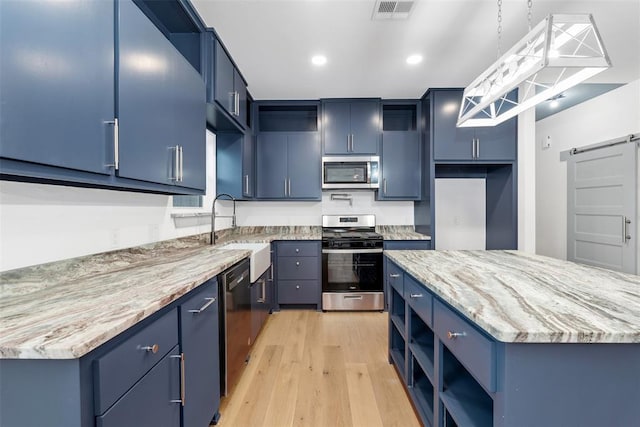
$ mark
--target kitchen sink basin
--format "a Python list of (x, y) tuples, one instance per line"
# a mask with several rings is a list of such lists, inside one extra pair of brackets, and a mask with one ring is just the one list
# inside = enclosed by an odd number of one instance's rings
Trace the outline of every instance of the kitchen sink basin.
[(251, 250), (250, 261), (250, 273), (251, 283), (254, 283), (269, 267), (271, 263), (270, 243), (229, 243), (220, 247), (220, 249), (231, 250)]

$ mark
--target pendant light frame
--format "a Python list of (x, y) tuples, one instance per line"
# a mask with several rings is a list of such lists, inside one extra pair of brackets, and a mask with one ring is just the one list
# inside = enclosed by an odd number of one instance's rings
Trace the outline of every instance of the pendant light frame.
[[(487, 69), (465, 89), (459, 112), (457, 127), (469, 127), (495, 126), (593, 76), (612, 66), (595, 23), (591, 14), (553, 14), (549, 15)], [(520, 99), (517, 98), (516, 87), (521, 89)]]

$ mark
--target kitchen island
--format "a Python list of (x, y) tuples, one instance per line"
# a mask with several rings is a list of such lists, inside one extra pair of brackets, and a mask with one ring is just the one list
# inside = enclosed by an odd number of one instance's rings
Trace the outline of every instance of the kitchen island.
[(391, 289), (389, 341), (389, 355), (426, 425), (491, 426), (633, 426), (640, 422), (640, 277), (514, 251), (387, 251), (388, 267), (386, 280)]

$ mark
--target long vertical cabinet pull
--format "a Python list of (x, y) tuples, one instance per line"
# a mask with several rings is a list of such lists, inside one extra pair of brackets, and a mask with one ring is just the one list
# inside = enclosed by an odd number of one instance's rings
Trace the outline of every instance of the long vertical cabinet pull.
[(184, 353), (180, 353), (179, 355), (171, 355), (170, 358), (175, 358), (180, 359), (180, 399), (170, 400), (170, 403), (180, 403), (184, 408), (186, 399), (185, 386), (185, 362)]
[(174, 151), (173, 152), (173, 166), (172, 175), (169, 179), (175, 182), (179, 182), (180, 174), (179, 168), (180, 158), (180, 152), (179, 145), (177, 145), (169, 148)]
[(387, 193), (387, 179), (385, 178), (383, 178), (383, 194), (386, 195)]
[(249, 194), (249, 176), (250, 175), (246, 174), (244, 176), (244, 194), (247, 195)]
[(478, 138), (476, 138), (476, 159), (479, 159), (480, 157), (480, 139)]
[(287, 197), (287, 180), (285, 177), (284, 184), (284, 196)]
[(113, 125), (114, 137), (113, 135), (114, 156), (114, 160), (112, 164), (107, 164), (106, 167), (113, 167), (116, 172), (119, 168), (119, 123), (118, 118), (114, 118), (114, 120), (104, 122), (105, 124), (109, 124)]

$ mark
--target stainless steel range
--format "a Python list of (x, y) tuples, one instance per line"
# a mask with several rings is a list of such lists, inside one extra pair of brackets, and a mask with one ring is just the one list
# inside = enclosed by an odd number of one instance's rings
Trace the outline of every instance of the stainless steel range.
[(322, 245), (322, 266), (323, 270), (322, 281), (322, 310), (383, 310), (384, 306), (383, 281), (383, 239), (381, 235), (375, 232), (375, 215), (325, 215), (321, 218), (323, 222)]

